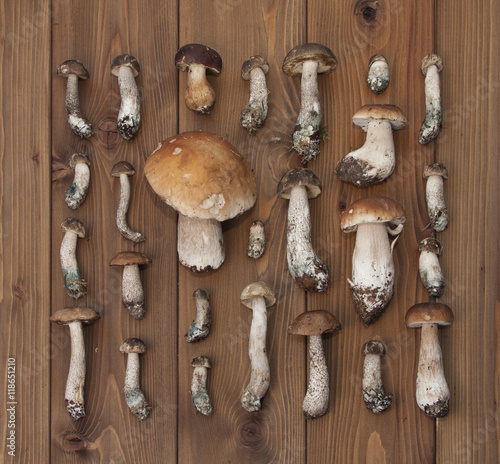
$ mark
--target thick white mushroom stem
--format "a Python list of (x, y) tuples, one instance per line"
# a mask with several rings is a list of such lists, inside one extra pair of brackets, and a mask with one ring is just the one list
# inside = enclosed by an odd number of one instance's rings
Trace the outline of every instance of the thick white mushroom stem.
[(425, 80), (425, 95), (426, 115), (419, 134), (419, 142), (422, 144), (426, 144), (436, 139), (440, 132), (442, 124), (442, 112), (440, 90), (440, 84), (439, 71), (436, 65), (432, 65), (427, 68)]
[(383, 385), (381, 373), (381, 356), (378, 354), (366, 354), (364, 360), (362, 386), (363, 390), (363, 398), (366, 406), (374, 413), (380, 413), (389, 407), (392, 402), (392, 394), (386, 393)]
[(132, 69), (128, 66), (120, 66), (118, 73), (118, 83), (120, 91), (121, 100), (121, 104), (117, 122), (118, 131), (125, 140), (131, 140), (138, 130), (140, 125), (140, 96), (134, 75)]
[(200, 114), (206, 115), (210, 115), (216, 98), (215, 91), (206, 79), (206, 70), (205, 66), (196, 64), (190, 64), (187, 79), (187, 86), (185, 96), (185, 101), (188, 108)]
[(68, 188), (65, 193), (65, 200), (69, 208), (76, 209), (83, 203), (87, 195), (90, 179), (90, 170), (88, 165), (84, 162), (80, 162), (75, 165), (75, 173), (73, 182)]
[(251, 363), (251, 376), (248, 384), (241, 397), (241, 402), (244, 409), (249, 412), (257, 411), (261, 409), (261, 400), (267, 392), (270, 382), (270, 370), (266, 350), (267, 315), (266, 304), (263, 297), (254, 297), (251, 302), (253, 314), (249, 340), (249, 356)]
[(122, 301), (126, 309), (130, 314), (133, 317), (137, 319), (142, 319), (145, 315), (145, 311), (144, 307), (145, 303), (144, 292), (140, 276), (139, 265), (135, 264), (124, 266), (122, 277)]
[(427, 290), (430, 296), (438, 298), (443, 294), (445, 286), (444, 277), (441, 268), (438, 254), (431, 251), (424, 250), (420, 252), (419, 263), (419, 273), (424, 286)]
[(287, 230), (287, 258), (289, 271), (297, 284), (302, 288), (308, 291), (322, 292), (326, 290), (328, 285), (329, 271), (325, 263), (318, 257), (313, 249), (311, 242), (311, 222), (307, 191), (305, 186), (296, 186), (291, 189), (289, 202)]
[(65, 394), (65, 401), (67, 410), (72, 417), (76, 420), (85, 416), (84, 395), (85, 373), (86, 369), (85, 354), (85, 348), (82, 327), (82, 322), (75, 321), (68, 324), (70, 330), (71, 346), (71, 352), (70, 363)]
[(431, 227), (437, 232), (442, 232), (448, 227), (449, 217), (444, 198), (444, 186), (443, 177), (439, 175), (432, 175), (428, 177), (426, 185), (426, 199), (427, 209)]
[(68, 124), (69, 122), (70, 127), (75, 134), (81, 137), (90, 138), (92, 135), (92, 125), (81, 113), (78, 86), (78, 76), (75, 74), (69, 74), (67, 77), (67, 87), (65, 101), (65, 108)]
[(433, 417), (443, 417), (447, 415), (449, 411), (449, 404), (450, 392), (444, 374), (442, 354), (438, 336), (438, 324), (424, 323), (421, 328), (421, 340), (418, 369), (416, 384), (416, 400), (419, 407), (429, 415)]
[(140, 370), (139, 353), (127, 353), (127, 362), (124, 386), (124, 393), (126, 402), (131, 412), (141, 420), (145, 420), (148, 416), (151, 409), (143, 393), (140, 388)]
[(389, 85), (390, 79), (389, 67), (386, 61), (381, 59), (376, 59), (371, 62), (367, 78), (367, 82), (370, 88), (374, 93), (379, 94), (383, 93)]
[(199, 341), (207, 337), (211, 328), (211, 310), (209, 300), (209, 296), (207, 292), (201, 289), (195, 291), (194, 295), (196, 307), (196, 315), (195, 319), (189, 328), (188, 332), (185, 336), (186, 341), (191, 343)]
[(250, 94), (249, 103), (242, 113), (241, 118), (241, 123), (242, 127), (248, 130), (253, 135), (260, 127), (262, 127), (267, 117), (268, 109), (268, 97), (269, 93), (266, 82), (265, 73), (259, 66), (250, 72)]
[(253, 222), (250, 228), (249, 235), (249, 239), (247, 251), (248, 256), (255, 259), (259, 259), (263, 254), (265, 250), (266, 241), (265, 240), (265, 228), (263, 222), (259, 220)]
[(119, 203), (117, 210), (116, 223), (118, 229), (122, 236), (136, 243), (142, 242), (146, 240), (144, 236), (140, 233), (132, 230), (127, 223), (127, 214), (130, 202), (131, 192), (130, 181), (129, 183), (128, 175), (122, 173), (120, 176), (120, 181), (121, 189)]
[(72, 298), (77, 299), (87, 294), (87, 282), (81, 278), (76, 256), (76, 250), (78, 237), (77, 233), (70, 231), (66, 231), (61, 244), (60, 253), (60, 258), (62, 271), (65, 285), (68, 295)]
[(199, 366), (194, 368), (192, 380), (191, 385), (191, 395), (192, 401), (197, 411), (206, 416), (212, 415), (212, 407), (210, 398), (206, 387), (207, 381), (207, 368)]
[(329, 403), (329, 376), (324, 352), (322, 339), (321, 335), (313, 335), (309, 337), (309, 377), (307, 391), (303, 401), (303, 411), (306, 419), (313, 419), (322, 416), (327, 412)]

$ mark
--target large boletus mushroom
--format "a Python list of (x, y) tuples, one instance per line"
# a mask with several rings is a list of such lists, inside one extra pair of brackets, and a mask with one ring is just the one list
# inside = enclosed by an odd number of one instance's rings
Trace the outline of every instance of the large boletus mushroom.
[(233, 145), (213, 133), (197, 131), (178, 134), (163, 141), (148, 159), (145, 165), (145, 175), (154, 191), (169, 205), (179, 212), (177, 249), (180, 263), (196, 272), (201, 272), (216, 269), (223, 263), (225, 256), (221, 222), (239, 215), (254, 206), (256, 199), (256, 184), (255, 177), (250, 167)]

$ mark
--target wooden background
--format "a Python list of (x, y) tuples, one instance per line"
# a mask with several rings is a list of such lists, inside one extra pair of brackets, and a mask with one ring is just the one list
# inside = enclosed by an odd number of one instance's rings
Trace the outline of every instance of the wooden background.
[[(46, 463), (327, 463), (499, 463), (499, 291), (498, 206), (500, 70), (498, 56), (500, 4), (495, 0), (477, 2), (442, 0), (281, 1), (233, 0), (196, 1), (118, 0), (80, 2), (42, 0), (38, 2), (1, 2), (0, 131), (0, 290), (2, 322), (0, 326), (1, 462)], [(176, 264), (176, 214), (154, 195), (143, 175), (144, 162), (158, 142), (183, 130), (206, 129), (232, 141), (254, 169), (260, 191), (255, 209), (223, 225), (228, 259), (219, 271), (197, 276)], [(300, 83), (281, 72), (282, 59), (292, 47), (307, 41), (324, 43), (334, 51), (339, 63), (335, 73), (318, 78), (329, 139), (322, 144), (320, 157), (308, 166), (323, 180), (323, 194), (311, 204), (314, 248), (330, 267), (332, 281), (326, 294), (306, 294), (292, 282), (286, 267), (286, 202), (276, 197), (277, 180), (297, 159), (288, 149), (300, 102)], [(455, 311), (455, 325), (440, 332), (446, 375), (452, 392), (450, 416), (435, 421), (417, 408), (414, 397), (419, 333), (405, 328), (404, 314), (412, 304), (429, 300), (417, 274), (418, 242), (428, 234), (422, 168), (434, 159), (446, 164), (450, 174), (444, 188), (451, 219), (450, 228), (438, 236), (444, 247), (441, 263), (448, 282), (442, 301)], [(396, 248), (396, 295), (380, 321), (367, 328), (357, 319), (347, 285), (355, 236), (341, 233), (338, 218), (347, 204), (371, 193), (397, 198), (407, 210), (408, 221)], [(84, 330), (88, 361), (86, 391), (87, 417), (73, 423), (64, 407), (64, 387), (69, 359), (68, 329), (49, 324), (50, 313), (73, 302), (65, 295), (59, 261), (60, 223), (69, 215), (81, 219), (89, 236), (77, 244), (81, 273), (89, 282), (89, 295), (77, 303), (99, 310), (102, 320)], [(340, 182), (332, 171), (343, 155), (362, 144), (365, 134), (350, 121), (354, 112), (366, 103), (393, 103), (404, 109), (410, 126), (395, 134), (398, 167), (387, 183), (362, 190)], [(109, 175), (112, 166), (122, 159), (135, 165), (129, 223), (148, 239), (136, 247), (154, 260), (142, 273), (147, 299), (147, 318), (133, 321), (122, 308), (120, 294), (121, 272), (108, 264), (117, 251), (135, 248), (116, 231), (114, 219), (120, 183)], [(307, 341), (286, 335), (288, 323), (304, 310), (326, 309), (337, 315), (344, 330), (324, 341), (331, 380), (330, 410), (325, 417), (306, 423), (300, 407), (307, 383)], [(267, 281), (276, 291), (277, 304), (270, 310), (267, 349), (273, 376), (260, 413), (244, 412), (238, 399), (249, 378), (248, 341), (251, 313), (239, 303), (239, 294), (246, 284), (259, 279)], [(225, 65), (220, 77), (211, 79), (219, 98), (211, 118), (188, 112), (183, 101), (186, 76), (176, 71), (172, 58), (179, 46), (200, 41), (220, 51)], [(110, 74), (110, 61), (120, 53), (132, 53), (141, 63), (142, 126), (135, 140), (126, 143), (117, 135), (115, 122), (120, 102), (117, 80)], [(248, 83), (240, 79), (240, 65), (251, 54), (261, 54), (269, 60), (270, 109), (266, 126), (253, 138), (239, 127), (239, 114), (248, 101)], [(416, 139), (425, 111), (420, 59), (431, 51), (441, 55), (445, 64), (441, 76), (445, 126), (437, 142), (424, 147)], [(365, 408), (361, 395), (362, 345), (372, 337), (384, 340), (388, 349), (382, 376), (388, 390), (394, 393), (394, 406), (377, 417)], [(142, 387), (153, 407), (150, 418), (141, 424), (128, 411), (122, 393), (126, 358), (117, 350), (124, 337), (141, 337), (150, 349), (142, 358)], [(92, 78), (79, 86), (83, 112), (93, 122), (95, 134), (89, 141), (77, 138), (68, 128), (64, 112), (65, 81), (57, 76), (56, 67), (66, 59), (81, 59)], [(202, 354), (210, 356), (214, 364), (208, 384), (215, 412), (209, 418), (196, 414), (190, 399), (191, 357)], [(63, 194), (74, 176), (67, 164), (74, 151), (86, 152), (91, 158), (91, 188), (86, 202), (74, 213), (66, 207)], [(194, 316), (193, 291), (200, 286), (209, 291), (215, 319), (210, 337), (199, 344), (187, 344), (183, 337)], [(7, 455), (7, 358), (16, 362), (16, 458)], [(376, 97), (365, 84), (369, 57), (382, 52), (390, 64), (391, 84), (385, 93)], [(265, 221), (268, 241), (265, 255), (256, 262), (245, 255), (249, 226), (255, 218)]]

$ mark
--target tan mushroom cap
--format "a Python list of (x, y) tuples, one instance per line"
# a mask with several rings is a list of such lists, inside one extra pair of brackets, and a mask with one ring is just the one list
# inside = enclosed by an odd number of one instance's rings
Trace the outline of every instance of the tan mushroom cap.
[(261, 68), (265, 75), (269, 72), (269, 65), (267, 60), (263, 57), (259, 55), (255, 55), (248, 58), (243, 63), (241, 72), (243, 80), (249, 80), (250, 78), (251, 71), (257, 68)]
[(423, 57), (421, 64), (421, 70), (424, 76), (426, 76), (428, 68), (433, 65), (435, 65), (439, 73), (440, 71), (441, 73), (443, 66), (443, 62), (441, 57), (435, 54), (429, 54)]
[(365, 105), (353, 115), (353, 123), (366, 131), (370, 122), (374, 120), (384, 120), (390, 122), (391, 126), (394, 131), (402, 129), (408, 124), (407, 119), (401, 109), (394, 105), (384, 104), (373, 104), (371, 105)]
[(109, 265), (114, 266), (141, 265), (152, 263), (152, 259), (140, 252), (132, 251), (125, 251), (117, 253), (111, 260)]
[(421, 303), (413, 306), (406, 312), (405, 320), (408, 328), (416, 328), (420, 327), (424, 324), (451, 325), (454, 320), (454, 315), (451, 309), (447, 305), (440, 303)]
[(372, 56), (369, 61), (369, 67), (371, 67), (374, 63), (379, 61), (383, 62), (387, 64), (387, 60), (386, 60), (385, 56), (384, 56), (380, 54), (376, 54)]
[(57, 72), (59, 76), (67, 78), (70, 75), (76, 75), (81, 80), (87, 80), (89, 77), (89, 72), (81, 62), (77, 60), (67, 60), (59, 65)]
[(141, 354), (146, 352), (146, 346), (144, 342), (140, 339), (136, 338), (129, 338), (124, 340), (120, 347), (120, 352), (125, 353), (134, 353)]
[(71, 157), (69, 165), (73, 170), (77, 164), (83, 163), (87, 165), (88, 166), (90, 166), (90, 161), (89, 157), (85, 154), (81, 153), (74, 153)]
[(310, 336), (315, 335), (321, 335), (325, 333), (330, 333), (341, 330), (341, 325), (335, 316), (329, 312), (324, 310), (317, 310), (313, 311), (308, 311), (301, 314), (295, 319), (288, 329), (289, 334)]
[(279, 196), (285, 199), (290, 199), (291, 190), (295, 187), (302, 186), (306, 188), (308, 198), (311, 199), (315, 198), (321, 194), (322, 188), (321, 180), (310, 170), (306, 168), (295, 168), (284, 174), (279, 183), (277, 188), (277, 192)]
[(212, 367), (211, 359), (206, 356), (198, 356), (194, 358), (193, 357), (191, 364), (192, 367), (203, 367), (209, 369), (213, 368)]
[(419, 252), (425, 251), (433, 253), (437, 255), (438, 256), (440, 256), (442, 252), (442, 246), (439, 241), (435, 238), (431, 237), (428, 237), (424, 239), (419, 243), (419, 249), (418, 247)]
[(114, 76), (118, 77), (120, 67), (125, 66), (129, 67), (132, 71), (134, 77), (137, 77), (140, 72), (140, 66), (137, 60), (134, 56), (127, 54), (123, 54), (118, 56), (112, 61), (111, 66), (111, 72)]
[(125, 161), (120, 161), (114, 165), (110, 173), (111, 176), (116, 177), (120, 177), (121, 174), (125, 174), (129, 176), (133, 175), (135, 174), (135, 170), (131, 164)]
[(240, 296), (241, 303), (248, 308), (252, 308), (252, 300), (257, 297), (263, 297), (268, 308), (276, 303), (276, 298), (272, 289), (267, 283), (262, 281), (258, 281), (250, 284), (245, 287), (242, 292)]
[(282, 68), (284, 72), (293, 76), (300, 75), (302, 72), (304, 62), (309, 61), (314, 61), (318, 62), (318, 74), (328, 73), (336, 68), (337, 64), (337, 60), (336, 57), (330, 49), (323, 45), (315, 43), (307, 43), (297, 46), (289, 51), (284, 60)]
[(71, 217), (65, 219), (61, 225), (61, 229), (64, 233), (68, 232), (72, 232), (76, 233), (78, 237), (83, 238), (85, 237), (86, 232), (83, 223), (79, 220), (75, 218)]
[(169, 205), (185, 216), (222, 221), (235, 217), (251, 208), (256, 202), (256, 179), (250, 167), (233, 145), (212, 133), (200, 131), (182, 133), (167, 139), (150, 155), (145, 165), (145, 175), (153, 190)]
[(209, 300), (209, 292), (201, 288), (199, 288), (195, 290), (193, 294), (193, 298), (196, 300), (197, 299)]
[(87, 307), (66, 307), (57, 311), (50, 317), (50, 321), (62, 325), (69, 324), (73, 322), (80, 322), (89, 324), (101, 318), (100, 316), (96, 311), (91, 308)]
[(448, 171), (446, 167), (441, 163), (437, 162), (431, 164), (424, 167), (423, 176), (424, 179), (428, 179), (431, 176), (440, 176), (447, 180), (448, 176)]

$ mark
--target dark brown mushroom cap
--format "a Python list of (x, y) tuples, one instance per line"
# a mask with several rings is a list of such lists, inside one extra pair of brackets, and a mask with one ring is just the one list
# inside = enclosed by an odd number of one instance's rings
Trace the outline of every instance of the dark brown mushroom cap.
[(300, 75), (302, 72), (304, 62), (309, 61), (314, 61), (318, 62), (318, 74), (328, 73), (336, 68), (337, 64), (337, 59), (331, 50), (327, 47), (323, 45), (315, 43), (307, 43), (295, 47), (290, 51), (288, 53), (284, 60), (282, 68), (284, 72), (293, 76)]
[(63, 325), (69, 324), (73, 322), (80, 322), (88, 324), (92, 323), (97, 320), (100, 319), (100, 315), (96, 311), (91, 308), (87, 307), (66, 307), (62, 309), (55, 312), (50, 318), (51, 322)]
[(419, 249), (418, 247), (419, 252), (425, 251), (433, 253), (439, 256), (441, 255), (442, 251), (442, 247), (439, 241), (436, 239), (432, 237), (428, 237), (424, 239), (419, 243)]
[(240, 296), (241, 303), (248, 308), (252, 308), (252, 299), (259, 297), (263, 297), (267, 308), (275, 304), (276, 298), (273, 291), (269, 285), (265, 282), (261, 281), (257, 281), (246, 286), (242, 292)]
[(447, 305), (440, 303), (427, 303), (421, 303), (413, 306), (406, 312), (405, 320), (408, 328), (418, 328), (425, 324), (434, 324), (446, 326), (452, 324), (454, 319), (454, 315), (451, 309)]
[(209, 294), (206, 290), (199, 288), (198, 289), (194, 291), (193, 296), (194, 300), (199, 299), (209, 300)]
[(384, 344), (379, 341), (375, 340), (371, 340), (367, 342), (366, 342), (362, 348), (362, 355), (365, 356), (371, 354), (382, 356), (384, 356), (386, 352)]
[(422, 59), (421, 66), (421, 70), (425, 77), (426, 76), (428, 68), (434, 64), (437, 68), (438, 72), (441, 72), (443, 67), (443, 63), (442, 58), (435, 54), (428, 54)]
[(90, 161), (89, 157), (85, 154), (79, 153), (74, 153), (71, 158), (69, 164), (72, 169), (74, 169), (76, 165), (80, 163), (84, 163), (88, 166), (90, 166)]
[(192, 367), (203, 367), (208, 369), (212, 368), (212, 364), (210, 359), (206, 356), (198, 356), (194, 358), (193, 357), (191, 364)]
[(394, 105), (384, 104), (373, 104), (369, 105), (365, 105), (353, 115), (353, 123), (366, 131), (370, 122), (374, 120), (384, 120), (389, 122), (394, 131), (402, 129), (408, 124), (407, 119), (401, 109)]
[(58, 75), (66, 78), (70, 75), (76, 75), (79, 79), (83, 80), (87, 80), (89, 77), (89, 72), (81, 62), (77, 60), (68, 60), (59, 65), (57, 71)]
[(65, 233), (69, 232), (73, 232), (77, 234), (78, 237), (83, 238), (84, 238), (86, 233), (85, 230), (83, 223), (79, 220), (75, 218), (70, 217), (65, 219), (61, 225), (61, 230)]
[(284, 174), (279, 183), (277, 188), (277, 192), (280, 197), (286, 199), (290, 199), (291, 190), (295, 187), (302, 186), (306, 188), (307, 194), (309, 199), (313, 199), (320, 195), (322, 190), (322, 184), (318, 177), (310, 170), (306, 168), (295, 168)]
[(111, 72), (114, 76), (118, 77), (120, 67), (125, 66), (129, 67), (132, 71), (134, 77), (137, 77), (140, 72), (140, 66), (137, 60), (134, 56), (127, 54), (123, 54), (118, 56), (112, 61), (111, 66)]
[(423, 175), (424, 179), (428, 179), (431, 176), (440, 176), (447, 180), (448, 176), (448, 172), (447, 168), (441, 163), (437, 162), (424, 167)]
[(146, 346), (144, 342), (140, 339), (136, 338), (129, 338), (124, 340), (120, 347), (120, 352), (125, 353), (134, 353), (141, 354), (146, 352)]
[(196, 64), (205, 66), (207, 73), (217, 75), (222, 71), (222, 59), (218, 52), (212, 48), (201, 44), (187, 44), (179, 49), (175, 56), (175, 65), (182, 71), (187, 71), (191, 64)]
[(110, 174), (114, 177), (120, 177), (121, 174), (125, 174), (129, 176), (133, 175), (135, 174), (135, 170), (131, 164), (125, 161), (121, 161), (117, 163), (113, 166), (113, 167)]
[(132, 251), (125, 251), (117, 253), (110, 262), (110, 266), (118, 266), (139, 265), (143, 265), (148, 264), (152, 262), (151, 258), (140, 252)]
[(372, 56), (369, 61), (369, 67), (371, 67), (375, 62), (380, 61), (386, 63), (387, 63), (387, 61), (385, 57), (383, 55), (379, 54), (376, 54)]
[(315, 335), (321, 335), (325, 333), (330, 333), (341, 330), (341, 325), (335, 316), (329, 312), (324, 310), (317, 310), (313, 311), (308, 311), (301, 314), (292, 322), (288, 329), (289, 334), (310, 336)]
[(249, 80), (251, 71), (257, 68), (261, 68), (265, 75), (269, 70), (269, 65), (266, 59), (260, 55), (256, 55), (250, 57), (243, 62), (241, 73), (243, 80)]

